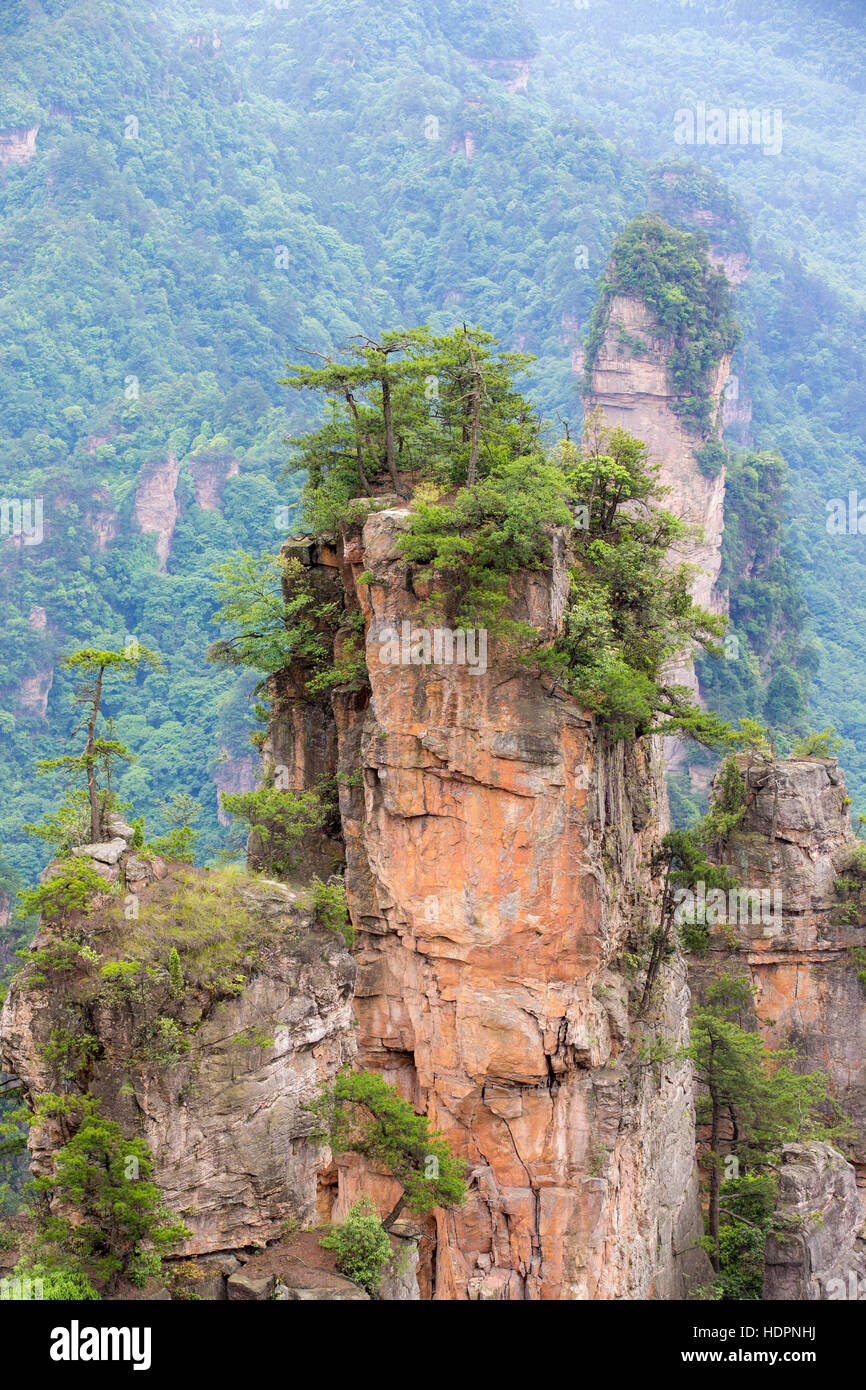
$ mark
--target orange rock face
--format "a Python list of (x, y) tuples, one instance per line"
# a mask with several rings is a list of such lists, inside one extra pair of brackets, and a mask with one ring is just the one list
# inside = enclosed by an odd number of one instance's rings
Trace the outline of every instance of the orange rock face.
[[(363, 611), (371, 695), (334, 693), (347, 890), (359, 941), (355, 1000), (362, 1063), (393, 1081), (468, 1162), (471, 1181), (465, 1206), (438, 1216), (432, 1295), (438, 1299), (551, 1299), (680, 1296), (687, 1280), (703, 1276), (702, 1255), (675, 1255), (692, 1244), (697, 1228), (690, 1077), (683, 1064), (654, 1069), (640, 1062), (625, 958), (630, 933), (653, 919), (658, 885), (644, 868), (663, 825), (665, 803), (655, 764), (645, 750), (605, 745), (592, 721), (574, 702), (547, 689), (529, 667), (489, 643), (486, 665), (396, 662), (388, 654), (389, 631), (424, 622), (395, 545), (408, 514), (397, 508), (370, 515), (361, 534), (314, 558), (342, 577), (349, 605)], [(553, 635), (563, 617), (568, 574), (560, 541), (549, 573), (520, 577), (512, 595), (512, 611)], [(684, 1041), (687, 1000), (682, 964), (675, 960), (664, 981), (659, 1007), (661, 1033), (674, 1042)], [(358, 1164), (341, 1166), (341, 1208), (358, 1197)], [(394, 1191), (372, 1175), (366, 1186), (387, 1210)], [(298, 709), (275, 720), (274, 741), (298, 719)]]

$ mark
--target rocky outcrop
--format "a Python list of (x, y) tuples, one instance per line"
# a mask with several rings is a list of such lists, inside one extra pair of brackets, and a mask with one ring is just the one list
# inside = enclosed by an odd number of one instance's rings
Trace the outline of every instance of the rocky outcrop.
[[(323, 1154), (310, 1137), (311, 1119), (303, 1104), (355, 1054), (350, 1001), (356, 970), (339, 934), (317, 924), (304, 897), (279, 884), (259, 880), (221, 881), (208, 898), (208, 875), (143, 859), (120, 834), (104, 844), (81, 849), (106, 879), (106, 892), (81, 928), (91, 952), (58, 978), (44, 962), (59, 943), (58, 928), (42, 924), (30, 950), (38, 954), (13, 981), (0, 1016), (0, 1063), (23, 1084), (29, 1104), (43, 1092), (86, 1088), (128, 1135), (141, 1135), (150, 1146), (167, 1206), (183, 1217), (192, 1234), (177, 1253), (192, 1254), (231, 1250), (276, 1239), (287, 1219), (304, 1226), (315, 1218)], [(247, 940), (231, 979), (205, 985), (197, 981), (194, 951), (225, 948), (226, 928), (210, 921), (218, 898), (228, 902), (231, 923), (246, 922)], [(106, 978), (104, 966), (145, 956), (148, 943), (128, 934), (140, 916), (151, 932), (164, 932), (164, 951), (150, 957), (129, 985)], [(33, 1172), (51, 1171), (52, 1156), (64, 1136), (51, 1120), (29, 1130)], [(176, 939), (188, 985), (179, 999), (162, 961)], [(203, 917), (190, 936), (190, 914)], [(122, 896), (111, 896), (112, 880)]]
[(87, 516), (88, 522), (95, 535), (97, 551), (104, 552), (119, 534), (119, 517), (113, 504), (110, 492), (107, 488), (97, 488), (91, 493)]
[[(663, 505), (692, 527), (702, 529), (702, 538), (692, 535), (680, 549), (679, 557), (698, 567), (691, 590), (699, 605), (714, 612), (725, 612), (724, 597), (715, 590), (721, 566), (721, 540), (724, 522), (724, 470), (713, 479), (702, 475), (694, 454), (701, 442), (672, 407), (679, 401), (668, 379), (667, 362), (674, 344), (661, 332), (644, 300), (620, 294), (611, 298), (604, 336), (595, 359), (587, 408), (601, 408), (606, 426), (620, 426), (647, 445), (649, 458), (659, 466), (659, 482), (670, 490)], [(707, 390), (714, 422), (718, 417), (731, 359), (723, 357)]]
[(756, 989), (756, 1014), (768, 1045), (795, 1048), (800, 1069), (825, 1071), (832, 1094), (853, 1123), (852, 1150), (861, 1183), (866, 1184), (866, 992), (857, 974), (866, 967), (866, 915), (861, 900), (866, 883), (866, 870), (857, 867), (857, 841), (851, 829), (844, 775), (833, 758), (751, 759), (743, 754), (738, 760), (746, 781), (746, 810), (742, 822), (728, 838), (718, 857), (731, 869), (742, 889), (755, 895), (749, 905), (739, 899), (734, 917), (713, 933), (711, 958), (730, 968), (730, 947), (734, 947), (733, 964), (747, 966)]
[(36, 150), (36, 140), (40, 127), (38, 123), (31, 127), (17, 127), (0, 132), (0, 174), (1, 176), (11, 164), (27, 164), (34, 157)]
[(260, 769), (257, 762), (252, 756), (234, 755), (224, 745), (219, 748), (219, 756), (213, 770), (213, 780), (218, 796), (218, 818), (220, 824), (226, 826), (232, 823), (231, 818), (222, 810), (221, 799), (223, 794), (233, 795), (246, 793), (256, 789)]
[(212, 457), (205, 455), (193, 459), (190, 466), (195, 498), (197, 505), (207, 511), (219, 510), (222, 502), (222, 491), (226, 481), (239, 474), (239, 465), (236, 459), (228, 459), (220, 455)]
[(53, 666), (29, 676), (20, 678), (14, 699), (16, 708), (22, 715), (44, 721), (47, 715), (48, 699), (53, 686), (54, 676)]
[[(420, 620), (420, 604), (394, 547), (409, 518), (404, 507), (376, 512), (336, 548), (311, 548), (308, 560), (342, 580), (348, 607), (362, 612), (371, 691), (335, 691), (332, 735), (323, 708), (283, 701), (271, 724), (271, 748), (336, 748), (348, 896), (359, 943), (356, 1000), (362, 1063), (395, 1082), (467, 1160), (471, 1177), (466, 1207), (438, 1215), (431, 1292), (436, 1299), (552, 1299), (677, 1297), (708, 1273), (704, 1256), (693, 1247), (701, 1228), (695, 1186), (690, 1071), (684, 1064), (648, 1065), (641, 1056), (644, 1033), (635, 1023), (629, 971), (659, 888), (646, 867), (664, 822), (665, 802), (653, 749), (607, 746), (589, 716), (508, 653), (492, 650), (486, 671), (452, 665), (383, 664), (381, 639), (388, 628)], [(553, 635), (562, 617), (568, 586), (564, 545), (556, 540), (551, 570), (515, 579), (511, 612)], [(675, 1046), (685, 1041), (688, 994), (681, 961), (672, 962), (656, 1000), (657, 1035)], [(345, 1210), (364, 1187), (387, 1210), (396, 1195), (389, 1179), (364, 1173), (356, 1160), (340, 1165), (339, 1210)]]
[[(610, 298), (602, 341), (594, 358), (589, 389), (583, 394), (587, 412), (599, 408), (606, 426), (620, 426), (645, 443), (651, 460), (659, 467), (659, 482), (668, 492), (662, 504), (691, 528), (670, 556), (695, 567), (690, 589), (697, 604), (714, 614), (728, 614), (728, 593), (720, 587), (725, 497), (725, 468), (711, 476), (701, 471), (697, 457), (705, 436), (691, 428), (686, 418), (675, 408), (681, 403), (670, 380), (667, 364), (674, 346), (642, 298), (619, 293)], [(723, 426), (731, 356), (725, 353), (705, 387), (713, 429)], [(708, 254), (709, 263), (724, 271), (732, 287), (740, 283), (749, 271), (746, 253), (714, 251), (711, 244)], [(691, 653), (685, 650), (670, 666), (669, 677), (690, 689), (700, 701), (700, 688)], [(664, 740), (664, 763), (670, 771), (680, 770), (688, 760), (684, 743), (676, 739)], [(697, 210), (692, 220), (712, 237), (716, 218)]]
[(763, 1300), (825, 1301), (849, 1300), (866, 1301), (866, 1232), (853, 1168), (838, 1151), (824, 1143), (790, 1144), (783, 1149), (778, 1201), (775, 1214), (776, 1228), (767, 1236)]
[(147, 534), (156, 533), (156, 551), (160, 568), (164, 570), (170, 550), (178, 513), (175, 492), (179, 474), (179, 465), (175, 453), (169, 452), (164, 462), (151, 464), (145, 467), (139, 476), (133, 509), (133, 521), (141, 532)]

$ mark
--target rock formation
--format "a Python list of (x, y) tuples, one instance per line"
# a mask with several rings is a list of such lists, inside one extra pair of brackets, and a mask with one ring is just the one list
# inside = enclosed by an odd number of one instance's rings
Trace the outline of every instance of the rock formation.
[[(115, 820), (109, 842), (80, 849), (105, 879), (107, 892), (81, 927), (100, 964), (79, 958), (71, 975), (56, 976), (29, 962), (13, 982), (0, 1015), (0, 1065), (22, 1082), (30, 1105), (38, 1094), (58, 1090), (58, 1048), (87, 1035), (87, 1059), (77, 1071), (69, 1060), (64, 1088), (86, 1088), (128, 1135), (141, 1134), (155, 1155), (155, 1175), (169, 1208), (182, 1216), (192, 1233), (179, 1255), (226, 1251), (277, 1239), (288, 1217), (298, 1225), (330, 1218), (329, 1190), (318, 1185), (324, 1162), (320, 1147), (310, 1139), (311, 1118), (302, 1105), (355, 1054), (350, 1002), (356, 967), (338, 934), (317, 924), (305, 898), (280, 884), (242, 878), (232, 900), (233, 921), (248, 919), (250, 952), (261, 954), (230, 981), (206, 988), (191, 982), (180, 1001), (172, 995), (166, 968), (152, 965), (127, 989), (107, 982), (102, 966), (140, 956), (142, 943), (130, 941), (125, 913), (160, 908), (165, 926), (165, 958), (187, 912), (196, 912), (195, 891), (207, 892), (208, 874), (188, 869), (188, 881), (157, 859), (146, 859), (129, 849), (131, 830)], [(62, 1137), (54, 1121), (31, 1128), (29, 1142), (34, 1173), (50, 1171), (51, 1158)], [(57, 928), (43, 924), (30, 948), (36, 962), (58, 941)], [(205, 945), (214, 939), (212, 925), (203, 911), (200, 927)], [(160, 1040), (162, 1020), (173, 1021), (169, 1052)], [(111, 885), (126, 897), (110, 896)]]
[(20, 678), (14, 699), (16, 709), (26, 716), (42, 721), (47, 717), (48, 700), (54, 681), (54, 672), (52, 666), (38, 671), (33, 675)]
[(227, 459), (220, 455), (212, 456), (205, 455), (195, 457), (192, 461), (190, 467), (196, 503), (204, 510), (215, 511), (220, 509), (222, 501), (222, 491), (226, 481), (239, 474), (239, 465), (236, 459)]
[(148, 465), (141, 472), (135, 497), (133, 512), (134, 523), (142, 533), (156, 533), (156, 551), (160, 568), (164, 569), (169, 554), (178, 512), (175, 494), (179, 472), (179, 464), (176, 456), (170, 451), (164, 462)]
[(88, 522), (94, 532), (97, 551), (104, 552), (112, 542), (116, 540), (119, 533), (119, 518), (113, 504), (108, 488), (100, 487), (91, 491), (87, 515)]
[[(701, 471), (696, 454), (704, 441), (676, 408), (681, 402), (670, 380), (668, 364), (674, 345), (672, 338), (661, 329), (648, 305), (640, 297), (619, 293), (610, 298), (602, 340), (594, 358), (590, 385), (583, 398), (587, 412), (600, 408), (605, 426), (620, 426), (647, 445), (649, 458), (659, 467), (659, 483), (668, 490), (663, 505), (691, 528), (671, 557), (696, 567), (690, 589), (697, 604), (716, 615), (728, 613), (728, 595), (718, 584), (721, 570), (725, 496), (725, 468), (712, 477)], [(747, 428), (752, 415), (737, 404), (726, 393), (732, 355), (723, 355), (705, 389), (712, 427)], [(694, 224), (710, 236), (709, 262), (724, 273), (733, 288), (748, 275), (748, 257), (742, 252), (728, 253), (712, 249), (715, 215), (698, 209), (693, 215)], [(700, 688), (691, 653), (684, 651), (670, 669), (671, 678), (689, 687), (700, 700)], [(667, 770), (680, 770), (688, 759), (682, 740), (665, 739), (664, 759)]]
[[(718, 613), (726, 611), (724, 596), (715, 590), (721, 566), (721, 541), (724, 523), (725, 470), (712, 479), (701, 473), (694, 453), (701, 443), (673, 408), (678, 399), (668, 379), (667, 362), (673, 346), (671, 339), (660, 331), (647, 305), (640, 298), (618, 294), (611, 299), (604, 335), (593, 366), (591, 389), (586, 398), (587, 409), (601, 408), (606, 426), (620, 426), (647, 445), (649, 457), (660, 467), (659, 482), (670, 490), (664, 502), (665, 507), (691, 526), (702, 531), (701, 539), (694, 532), (678, 555), (698, 568), (691, 588), (696, 601), (707, 610)], [(723, 357), (707, 390), (713, 422), (718, 418), (730, 364), (730, 356)], [(638, 356), (628, 343), (643, 343)]]
[(825, 1143), (789, 1144), (783, 1150), (778, 1203), (776, 1208), (777, 1230), (769, 1234), (766, 1246), (763, 1297), (764, 1301), (832, 1301), (843, 1300), (866, 1301), (866, 1234), (853, 1168), (838, 1151)]
[(852, 1147), (859, 1182), (866, 1187), (866, 991), (857, 974), (866, 967), (866, 942), (860, 883), (866, 888), (866, 871), (857, 865), (857, 841), (851, 829), (844, 775), (833, 758), (753, 759), (743, 754), (738, 760), (746, 781), (746, 810), (742, 822), (728, 838), (720, 854), (744, 890), (766, 895), (764, 908), (740, 906), (736, 917), (713, 935), (712, 958), (730, 968), (729, 943), (735, 945), (733, 964), (747, 966), (756, 989), (756, 1013), (769, 1046), (796, 1048), (801, 1069), (826, 1071), (831, 1092), (854, 1124)]
[(38, 123), (31, 127), (17, 127), (0, 131), (0, 174), (1, 176), (11, 164), (27, 164), (34, 157), (36, 150), (36, 139), (40, 127)]
[[(286, 760), (295, 790), (311, 784), (336, 755), (348, 896), (359, 939), (356, 1002), (362, 1063), (394, 1082), (468, 1160), (472, 1183), (465, 1208), (438, 1215), (432, 1295), (438, 1299), (675, 1298), (709, 1274), (704, 1255), (693, 1247), (701, 1226), (695, 1188), (690, 1071), (682, 1063), (653, 1067), (639, 1057), (643, 1031), (635, 1024), (629, 960), (659, 894), (647, 866), (666, 815), (656, 749), (607, 745), (590, 717), (506, 653), (492, 651), (486, 671), (460, 665), (384, 664), (380, 658), (385, 630), (420, 620), (420, 604), (394, 547), (409, 518), (405, 507), (377, 511), (333, 548), (305, 547), (318, 584), (344, 589), (348, 609), (362, 612), (371, 691), (335, 691), (328, 707), (288, 696), (300, 686), (298, 671), (282, 680), (265, 752)], [(564, 546), (557, 541), (552, 569), (514, 580), (511, 611), (553, 635), (561, 621), (568, 588)], [(675, 1044), (685, 1041), (688, 994), (681, 960), (673, 961), (657, 1001), (658, 1035)], [(365, 1188), (390, 1207), (394, 1185), (364, 1173), (356, 1161), (339, 1167), (341, 1210)]]
[(252, 755), (235, 755), (224, 744), (219, 747), (219, 755), (213, 771), (213, 780), (218, 796), (218, 818), (221, 825), (229, 825), (232, 819), (222, 810), (221, 799), (223, 794), (233, 795), (246, 793), (255, 789), (258, 778), (258, 765)]

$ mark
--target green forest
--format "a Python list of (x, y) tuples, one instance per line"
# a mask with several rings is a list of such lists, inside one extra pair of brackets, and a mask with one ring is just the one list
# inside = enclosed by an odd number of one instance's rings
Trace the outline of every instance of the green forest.
[[(129, 637), (161, 654), (165, 670), (143, 672), (108, 712), (138, 757), (121, 778), (120, 794), (159, 831), (158, 802), (184, 792), (202, 804), (200, 850), (206, 858), (226, 847), (214, 779), (254, 775), (252, 676), (208, 665), (217, 572), (237, 551), (274, 550), (297, 521), (302, 474), (285, 473), (291, 438), (316, 427), (317, 404), (277, 384), (299, 351), (332, 352), (353, 336), (401, 324), (447, 335), (459, 322), (481, 323), (506, 350), (534, 357), (522, 387), (549, 442), (581, 428), (580, 377), (575, 368), (617, 234), (648, 209), (695, 234), (695, 212), (712, 211), (712, 244), (751, 255), (751, 271), (731, 303), (742, 333), (733, 368), (753, 420), (731, 432), (725, 564), (742, 661), (705, 663), (707, 699), (726, 719), (754, 715), (781, 727), (836, 725), (855, 805), (866, 793), (864, 657), (860, 640), (866, 557), (862, 536), (827, 534), (825, 501), (855, 489), (863, 470), (863, 230), (854, 202), (864, 125), (863, 37), (843, 3), (821, 18), (821, 60), (809, 40), (818, 19), (792, 0), (758, 23), (744, 0), (697, 8), (673, 2), (571, 5), (363, 3), (137, 3), (133, 0), (10, 0), (2, 9), (0, 132), (38, 131), (30, 160), (8, 163), (0, 180), (0, 309), (7, 328), (0, 351), (0, 493), (11, 498), (44, 498), (45, 538), (39, 545), (0, 545), (0, 613), (8, 637), (0, 663), (0, 843), (7, 877), (33, 881), (46, 852), (23, 831), (58, 798), (59, 782), (33, 776), (35, 761), (61, 752), (76, 719), (61, 657), (78, 645), (120, 649)], [(676, 147), (671, 134), (677, 106), (726, 100), (782, 107), (786, 123), (782, 152)], [(164, 561), (135, 516), (142, 480), (176, 459), (175, 520)], [(742, 583), (744, 556), (759, 557), (760, 585)], [(748, 23), (753, 78), (744, 78), (741, 36)], [(666, 181), (662, 173), (687, 155), (689, 176)]]

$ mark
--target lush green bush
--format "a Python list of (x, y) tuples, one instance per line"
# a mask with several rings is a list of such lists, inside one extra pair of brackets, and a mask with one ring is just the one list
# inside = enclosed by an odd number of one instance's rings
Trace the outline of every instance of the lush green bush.
[(90, 858), (82, 857), (59, 861), (56, 869), (45, 883), (34, 889), (25, 891), (22, 895), (22, 909), (25, 914), (39, 914), (47, 920), (59, 920), (62, 924), (73, 914), (89, 915), (95, 895), (111, 893), (113, 886), (97, 873)]
[(312, 791), (295, 793), (272, 786), (266, 786), (254, 791), (223, 796), (222, 804), (225, 811), (250, 829), (256, 840), (255, 856), (268, 874), (289, 875), (296, 866), (298, 849), (305, 834), (322, 826), (329, 813), (320, 796)]
[[(165, 1252), (190, 1234), (183, 1223), (165, 1209), (159, 1187), (152, 1181), (153, 1157), (142, 1139), (125, 1139), (118, 1124), (101, 1115), (99, 1101), (88, 1095), (43, 1095), (38, 1100), (36, 1120), (62, 1116), (75, 1133), (53, 1154), (53, 1173), (34, 1178), (29, 1185), (43, 1243), (76, 1262), (74, 1266), (95, 1278), (107, 1281), (113, 1291), (120, 1276), (136, 1272), (143, 1254), (152, 1249)], [(76, 1218), (59, 1212), (73, 1208)]]
[(837, 756), (842, 745), (842, 740), (837, 736), (835, 728), (827, 728), (820, 731), (811, 731), (800, 737), (795, 737), (791, 747), (790, 756), (794, 758), (805, 758), (812, 757), (826, 759), (831, 759)]
[(41, 1301), (62, 1301), (66, 1302), (99, 1301), (100, 1296), (86, 1275), (80, 1270), (73, 1267), (57, 1268), (39, 1264), (29, 1267), (16, 1266), (13, 1281), (30, 1282), (30, 1296), (35, 1298), (37, 1293), (41, 1293)]
[(465, 1199), (465, 1160), (455, 1157), (440, 1132), (430, 1132), (426, 1117), (419, 1115), (379, 1073), (342, 1070), (332, 1084), (321, 1089), (318, 1099), (309, 1106), (316, 1120), (316, 1135), (338, 1152), (347, 1151), (363, 1154), (374, 1166), (383, 1168), (401, 1184), (404, 1192), (384, 1223), (388, 1227), (406, 1204), (416, 1215), (426, 1215), (437, 1206), (459, 1206)]
[(337, 1267), (351, 1280), (367, 1290), (368, 1294), (375, 1295), (382, 1272), (391, 1255), (390, 1241), (369, 1197), (363, 1195), (348, 1212), (345, 1223), (337, 1225), (320, 1238), (320, 1246), (335, 1251)]
[(313, 891), (313, 904), (318, 917), (326, 927), (341, 934), (349, 948), (353, 944), (355, 932), (349, 913), (345, 887), (342, 883), (324, 883), (317, 875), (312, 879)]

